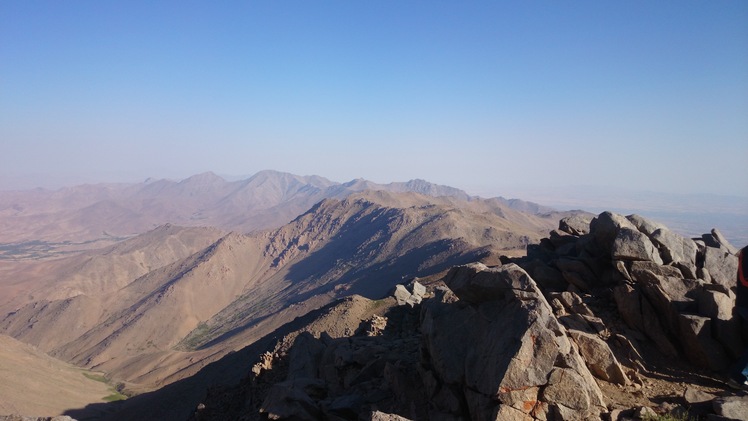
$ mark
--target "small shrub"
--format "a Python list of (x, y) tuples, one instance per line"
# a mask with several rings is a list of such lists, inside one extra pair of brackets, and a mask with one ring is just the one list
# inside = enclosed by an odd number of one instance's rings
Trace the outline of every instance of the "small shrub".
[(98, 374), (89, 373), (83, 372), (82, 374), (86, 377), (92, 380), (104, 383), (108, 383), (108, 381), (105, 376)]
[(648, 415), (643, 418), (644, 421), (697, 421), (697, 418), (691, 418), (687, 413), (681, 414), (677, 414), (667, 413), (669, 414), (655, 415)]

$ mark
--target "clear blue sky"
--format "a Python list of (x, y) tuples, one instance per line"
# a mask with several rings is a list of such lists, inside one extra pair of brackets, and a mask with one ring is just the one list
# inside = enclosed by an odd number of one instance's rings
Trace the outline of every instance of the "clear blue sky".
[(99, 181), (139, 181), (148, 177), (182, 178), (208, 169), (220, 174), (247, 175), (262, 169), (321, 175), (340, 182), (360, 177), (382, 182), (419, 178), (493, 195), (508, 189), (581, 185), (660, 191), (748, 195), (748, 1), (582, 1), (574, 2), (424, 1), (171, 1), (5, 1), (0, 2), (0, 189)]

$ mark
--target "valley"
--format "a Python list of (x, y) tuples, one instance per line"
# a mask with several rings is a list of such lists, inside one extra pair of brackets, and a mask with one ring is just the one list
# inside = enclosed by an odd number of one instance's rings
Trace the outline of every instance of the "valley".
[[(86, 186), (50, 193), (32, 192), (25, 198), (18, 192), (0, 198), (5, 207), (0, 224), (13, 227), (0, 242), (18, 245), (0, 261), (0, 332), (35, 347), (60, 361), (105, 373), (130, 396), (140, 395), (192, 377), (206, 366), (257, 341), (288, 322), (344, 297), (357, 294), (374, 300), (385, 296), (399, 283), (440, 274), (453, 266), (478, 261), (495, 264), (501, 255), (522, 256), (527, 245), (536, 242), (568, 212), (531, 213), (523, 210), (549, 210), (518, 200), (472, 198), (458, 190), (421, 181), (376, 185), (361, 179), (339, 185), (318, 177), (301, 177), (266, 171), (244, 181), (229, 183), (208, 173), (178, 182), (151, 182), (136, 186)], [(70, 248), (77, 240), (91, 245), (74, 250)], [(97, 237), (96, 232), (113, 233), (120, 237)]]

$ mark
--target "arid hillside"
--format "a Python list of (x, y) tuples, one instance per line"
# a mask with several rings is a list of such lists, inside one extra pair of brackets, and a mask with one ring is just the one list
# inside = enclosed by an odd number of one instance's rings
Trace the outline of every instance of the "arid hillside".
[(208, 246), (226, 233), (214, 228), (186, 228), (169, 225), (164, 225), (143, 234), (110, 246), (56, 259), (30, 260), (0, 259), (0, 312), (4, 313), (12, 311), (29, 302), (65, 300), (79, 295), (100, 296), (116, 291), (149, 272), (186, 257)]
[[(84, 370), (50, 357), (39, 350), (5, 335), (0, 335), (0, 372), (2, 376), (0, 383), (0, 414), (34, 414), (38, 416), (52, 416), (59, 415), (66, 411), (95, 403), (101, 403), (118, 398), (117, 392), (109, 385), (101, 374)], [(95, 413), (85, 413), (90, 416)]]
[(62, 268), (55, 279), (24, 297), (29, 299), (6, 312), (0, 322), (2, 332), (39, 347), (54, 356), (83, 367), (100, 369), (127, 383), (131, 391), (145, 391), (184, 378), (231, 351), (242, 348), (289, 321), (345, 295), (359, 294), (372, 298), (381, 297), (403, 280), (439, 273), (454, 265), (477, 261), (495, 262), (499, 254), (522, 255), (527, 244), (534, 242), (555, 223), (560, 214), (538, 216), (516, 211), (496, 200), (487, 201), (368, 190), (342, 200), (328, 198), (280, 229), (248, 235), (231, 233), (190, 254), (200, 242), (219, 235), (218, 230), (206, 230), (203, 237), (195, 230), (166, 226), (101, 251), (38, 264)]

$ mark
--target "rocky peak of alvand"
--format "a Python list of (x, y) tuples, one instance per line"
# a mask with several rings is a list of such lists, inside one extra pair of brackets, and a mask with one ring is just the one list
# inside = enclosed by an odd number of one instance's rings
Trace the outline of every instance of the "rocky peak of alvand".
[[(193, 420), (243, 419), (500, 420), (624, 420), (663, 416), (697, 419), (743, 420), (748, 412), (748, 395), (726, 387), (724, 370), (748, 345), (746, 328), (732, 312), (735, 303), (734, 282), (737, 266), (736, 249), (716, 230), (694, 239), (681, 236), (645, 218), (605, 212), (595, 217), (568, 216), (523, 258), (505, 258), (491, 267), (478, 263), (456, 266), (439, 278), (418, 279), (394, 289), (393, 296), (376, 302), (359, 298), (359, 307), (381, 306), (378, 313), (370, 316), (357, 313), (358, 326), (344, 333), (326, 331), (320, 317), (281, 337), (255, 358), (255, 364), (238, 386), (212, 388), (194, 409)], [(341, 323), (352, 323), (341, 314)]]

